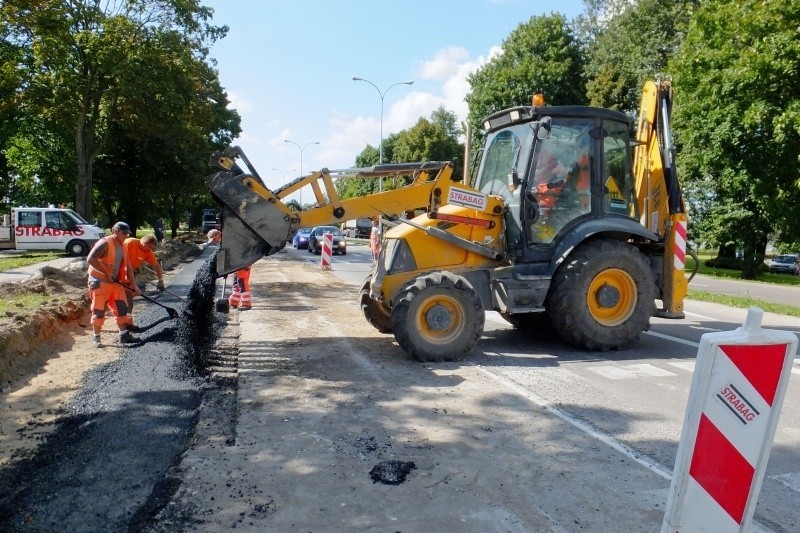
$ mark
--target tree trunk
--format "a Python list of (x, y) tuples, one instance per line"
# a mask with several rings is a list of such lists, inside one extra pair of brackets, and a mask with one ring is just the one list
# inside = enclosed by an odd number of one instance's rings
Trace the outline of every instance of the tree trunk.
[(76, 143), (77, 176), (76, 181), (75, 207), (76, 211), (88, 221), (92, 221), (92, 178), (93, 156), (93, 135), (92, 128), (87, 128), (86, 114), (82, 111), (78, 118), (75, 137)]

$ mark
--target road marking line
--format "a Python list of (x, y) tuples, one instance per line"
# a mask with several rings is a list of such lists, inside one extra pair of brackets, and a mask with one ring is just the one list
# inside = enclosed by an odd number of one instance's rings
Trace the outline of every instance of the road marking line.
[(551, 404), (545, 399), (518, 385), (507, 377), (495, 373), (482, 366), (470, 364), (488, 376), (552, 414), (592, 437), (596, 439), (667, 480), (673, 479), (671, 473), (665, 466), (607, 435), (597, 430), (588, 424), (579, 420)]
[(631, 379), (636, 378), (636, 373), (626, 369), (617, 367), (610, 365), (597, 367), (585, 367), (589, 370), (603, 377), (614, 380), (619, 379)]
[(667, 364), (689, 372), (693, 374), (695, 366), (695, 361), (687, 361), (685, 362), (671, 362)]
[(686, 345), (696, 348), (699, 348), (699, 343), (676, 337), (652, 331), (646, 331), (645, 334)]
[(677, 375), (673, 373), (650, 364), (630, 364), (620, 367), (621, 366), (610, 365), (591, 367), (586, 367), (587, 369), (600, 375), (608, 379), (630, 379), (640, 377), (673, 377)]
[(632, 368), (635, 373), (640, 376), (653, 377), (673, 377), (677, 375), (672, 372), (665, 370), (653, 365), (644, 363), (646, 364), (635, 364), (627, 365), (628, 370)]
[(768, 476), (772, 479), (775, 480), (789, 488), (794, 491), (800, 492), (800, 472), (796, 473), (792, 473), (779, 475)]
[(716, 321), (720, 320), (719, 319), (699, 314), (686, 311), (685, 310), (685, 315), (689, 316), (690, 315), (694, 317), (700, 318), (704, 320)]

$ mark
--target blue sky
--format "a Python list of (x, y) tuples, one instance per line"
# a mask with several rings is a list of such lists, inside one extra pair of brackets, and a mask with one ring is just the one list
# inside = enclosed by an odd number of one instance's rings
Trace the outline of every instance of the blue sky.
[[(243, 132), (237, 141), (269, 187), (275, 188), (300, 174), (300, 147), (304, 147), (302, 155), (303, 174), (321, 168), (338, 169), (352, 167), (356, 155), (369, 143), (377, 148), (380, 141), (381, 92), (385, 92), (383, 103), (383, 136), (410, 127), (442, 104), (463, 119), (467, 111), (463, 98), (468, 91), (467, 74), (484, 64), (517, 26), (534, 16), (559, 12), (571, 20), (584, 9), (580, 0), (207, 0), (203, 3), (214, 9), (214, 24), (230, 26), (228, 36), (213, 46), (210, 56), (217, 60), (221, 83), (242, 118)], [(378, 89), (365, 82), (351, 80), (356, 75), (372, 82)], [(393, 83), (414, 80), (413, 85), (397, 85), (387, 90)]]

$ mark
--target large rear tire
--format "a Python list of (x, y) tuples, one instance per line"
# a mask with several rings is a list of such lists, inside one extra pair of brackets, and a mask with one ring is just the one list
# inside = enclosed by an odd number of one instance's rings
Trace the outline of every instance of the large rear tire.
[(641, 332), (649, 328), (649, 320), (655, 308), (656, 286), (654, 275), (645, 256), (633, 246), (616, 240), (605, 239), (590, 242), (579, 247), (555, 273), (545, 305), (548, 316), (557, 334), (571, 344), (584, 349), (604, 351), (626, 347), (638, 338)]
[(374, 327), (381, 333), (387, 334), (392, 333), (391, 316), (378, 301), (370, 296), (370, 287), (372, 276), (370, 273), (363, 281), (359, 293), (359, 303), (363, 314), (368, 323)]
[(462, 359), (475, 347), (483, 332), (485, 317), (482, 301), (467, 279), (449, 272), (434, 272), (420, 277), (405, 286), (396, 299), (391, 315), (391, 324), (396, 339), (401, 347), (412, 356), (422, 361), (453, 361)]

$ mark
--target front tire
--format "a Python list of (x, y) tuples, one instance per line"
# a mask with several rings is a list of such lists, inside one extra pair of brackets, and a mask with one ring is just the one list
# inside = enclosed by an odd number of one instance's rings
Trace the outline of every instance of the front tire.
[(399, 294), (391, 313), (391, 324), (396, 339), (401, 347), (413, 357), (426, 362), (453, 361), (462, 359), (475, 347), (483, 332), (485, 317), (484, 308), (480, 297), (467, 279), (449, 272), (435, 272), (419, 277), (404, 287)]
[(623, 348), (637, 339), (641, 332), (649, 328), (649, 320), (655, 308), (656, 283), (648, 261), (640, 251), (632, 246), (619, 241), (604, 239), (590, 242), (579, 247), (555, 273), (545, 304), (546, 311), (556, 333), (569, 343), (583, 349), (604, 351)]

